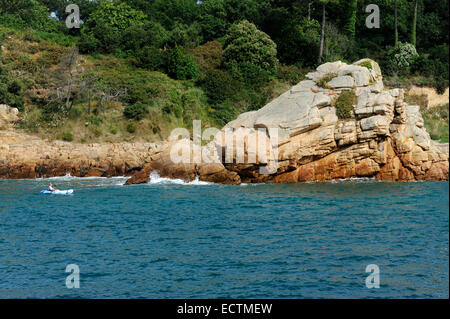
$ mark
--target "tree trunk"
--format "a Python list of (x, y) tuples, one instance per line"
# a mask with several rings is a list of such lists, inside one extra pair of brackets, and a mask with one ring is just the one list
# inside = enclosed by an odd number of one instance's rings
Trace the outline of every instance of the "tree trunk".
[(394, 25), (395, 31), (395, 46), (399, 45), (398, 44), (399, 39), (398, 34), (398, 0), (395, 0), (395, 21)]
[(417, 18), (418, 4), (418, 0), (415, 0), (414, 13), (413, 20), (412, 31), (411, 38), (411, 42), (415, 47), (416, 45), (416, 36)]
[(310, 0), (308, 3), (308, 21), (311, 21), (311, 7), (312, 3)]
[(320, 48), (318, 61), (319, 63), (322, 61), (324, 48), (325, 29), (326, 17), (326, 5), (324, 2), (322, 5), (322, 28), (321, 33)]

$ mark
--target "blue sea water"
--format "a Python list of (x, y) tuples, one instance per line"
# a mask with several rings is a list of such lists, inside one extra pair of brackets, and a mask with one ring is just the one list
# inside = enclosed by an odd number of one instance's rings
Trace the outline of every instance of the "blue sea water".
[[(11, 181), (0, 181), (0, 298), (449, 298), (449, 184), (436, 182), (416, 183), (388, 183), (369, 180), (357, 180), (323, 183), (225, 186), (194, 182), (190, 184), (155, 178), (151, 184), (124, 187), (124, 178), (102, 179), (66, 178)], [(80, 289), (66, 289), (67, 264), (77, 264), (80, 269)], [(380, 268), (380, 289), (366, 288), (366, 267), (374, 263)], [(60, 189), (75, 188), (73, 196), (40, 195), (39, 191), (46, 188), (50, 180)]]

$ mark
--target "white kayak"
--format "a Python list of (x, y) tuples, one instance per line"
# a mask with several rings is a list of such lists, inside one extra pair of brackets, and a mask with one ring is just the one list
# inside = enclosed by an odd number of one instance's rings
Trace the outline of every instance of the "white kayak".
[(68, 190), (61, 190), (55, 191), (43, 190), (39, 193), (41, 194), (58, 195), (69, 195), (73, 194), (74, 190), (72, 189)]

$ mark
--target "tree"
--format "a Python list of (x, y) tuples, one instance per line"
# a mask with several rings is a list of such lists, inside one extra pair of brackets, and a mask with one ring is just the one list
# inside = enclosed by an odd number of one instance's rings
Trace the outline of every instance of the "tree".
[(283, 28), (280, 36), (275, 40), (277, 44), (279, 57), (281, 62), (292, 64), (300, 63), (304, 65), (313, 65), (316, 60), (319, 47), (318, 47), (320, 40), (320, 31), (321, 29), (320, 24), (316, 19), (309, 20), (306, 18), (300, 18), (296, 17), (295, 19), (291, 19)]
[(224, 64), (227, 68), (231, 69), (233, 65), (237, 66), (242, 63), (247, 63), (255, 65), (266, 71), (274, 72), (277, 64), (277, 46), (267, 34), (257, 29), (255, 25), (246, 20), (232, 25), (228, 31), (226, 38), (225, 48), (223, 53), (224, 59)]
[(350, 1), (345, 1), (346, 5), (346, 22), (343, 28), (344, 33), (351, 38), (354, 38), (356, 33), (356, 25), (357, 5), (357, 0), (348, 0)]
[(99, 5), (96, 11), (92, 13), (88, 21), (87, 20), (87, 25), (91, 28), (98, 25), (100, 21), (107, 28), (109, 28), (115, 31), (122, 31), (132, 26), (139, 25), (143, 25), (146, 19), (146, 15), (142, 11), (136, 10), (131, 7), (123, 2), (118, 2), (102, 1)]
[(183, 80), (194, 79), (198, 77), (199, 73), (198, 67), (197, 67), (193, 58), (183, 51), (183, 49), (177, 46), (170, 52), (168, 59), (168, 71), (169, 75), (178, 80)]
[(394, 23), (395, 41), (395, 46), (398, 46), (399, 37), (398, 34), (398, 0), (395, 0), (395, 8), (394, 19)]
[(416, 36), (417, 20), (418, 2), (420, 1), (416, 0), (415, 0), (413, 18), (412, 30), (411, 35), (411, 44), (415, 46), (416, 46), (416, 41), (417, 43)]
[(322, 6), (322, 21), (321, 32), (320, 45), (318, 62), (320, 63), (322, 61), (323, 55), (324, 46), (325, 32), (326, 14), (326, 2), (325, 0), (321, 0)]
[(321, 32), (320, 45), (318, 62), (320, 63), (322, 61), (323, 57), (324, 47), (325, 35), (326, 15), (326, 5), (332, 3), (337, 3), (338, 0), (319, 0), (319, 4), (320, 2), (322, 6), (322, 19)]

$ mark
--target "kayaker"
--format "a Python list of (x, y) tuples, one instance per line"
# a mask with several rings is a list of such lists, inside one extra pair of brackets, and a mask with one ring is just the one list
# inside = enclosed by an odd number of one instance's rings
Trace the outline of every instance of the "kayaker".
[(59, 191), (57, 189), (53, 188), (52, 183), (49, 183), (49, 185), (48, 190), (52, 192)]

